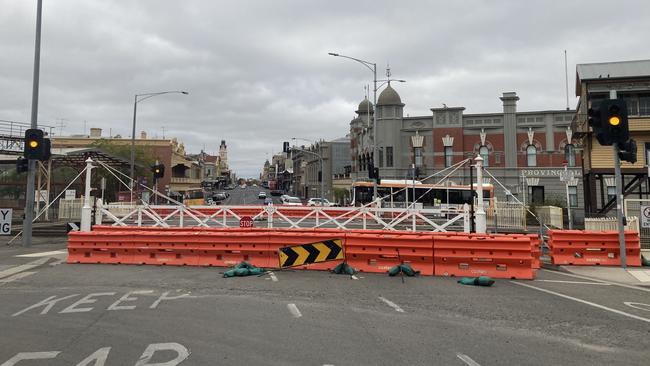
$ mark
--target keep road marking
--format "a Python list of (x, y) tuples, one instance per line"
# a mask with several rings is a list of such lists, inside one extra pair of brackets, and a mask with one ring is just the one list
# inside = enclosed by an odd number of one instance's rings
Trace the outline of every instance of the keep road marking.
[(295, 304), (291, 303), (287, 305), (287, 307), (291, 313), (295, 318), (298, 318), (302, 316), (301, 312), (299, 310)]
[(480, 366), (480, 364), (479, 364), (473, 360), (473, 359), (466, 355), (461, 353), (457, 353), (457, 357), (462, 361), (468, 365), (471, 366)]
[(557, 296), (578, 302), (598, 308), (604, 310), (628, 317), (650, 323), (650, 319), (645, 318), (608, 307), (588, 301), (577, 298), (556, 292), (526, 284), (513, 281), (509, 281), (512, 283), (517, 285), (526, 287), (551, 294)]
[(42, 252), (26, 254), (18, 255), (14, 256), (16, 257), (21, 257), (32, 258), (41, 257), (54, 256), (63, 254), (67, 254), (67, 251), (63, 251), (59, 250), (60, 251), (54, 251)]
[(404, 313), (403, 312), (405, 311), (402, 308), (393, 302), (383, 297), (379, 297), (379, 299), (394, 309), (395, 311)]

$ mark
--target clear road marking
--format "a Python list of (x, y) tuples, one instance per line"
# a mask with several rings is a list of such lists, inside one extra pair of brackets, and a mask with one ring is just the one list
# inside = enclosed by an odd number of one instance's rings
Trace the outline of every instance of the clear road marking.
[(395, 311), (404, 313), (403, 312), (405, 311), (402, 308), (393, 302), (385, 298), (380, 296), (379, 299), (391, 307), (394, 308)]
[(287, 307), (293, 316), (297, 318), (301, 317), (302, 315), (301, 313), (295, 304), (291, 303), (287, 305)]
[(351, 275), (351, 278), (354, 280), (358, 280), (359, 278), (355, 275)]
[(650, 292), (650, 288), (644, 288), (639, 286), (629, 285), (613, 282), (597, 279), (584, 276), (567, 273), (542, 269), (543, 271), (550, 272), (566, 276), (588, 280), (602, 283), (606, 283), (612, 285), (643, 291), (648, 292)]
[(63, 251), (59, 250), (58, 251), (54, 251), (42, 252), (26, 254), (18, 255), (14, 256), (16, 257), (23, 257), (30, 258), (43, 257), (54, 256), (62, 254), (67, 254), (67, 251)]
[(272, 281), (274, 282), (278, 282), (278, 278), (276, 276), (273, 272), (269, 272), (269, 275)]
[(35, 272), (22, 272), (6, 278), (0, 279), (0, 284), (12, 282), (16, 280), (21, 279), (28, 276), (37, 273)]
[(596, 282), (578, 281), (574, 281), (554, 280), (549, 280), (537, 279), (539, 280), (534, 280), (534, 282), (545, 282), (558, 283), (577, 284), (594, 285), (609, 286), (612, 284), (606, 283)]
[(471, 366), (480, 366), (480, 364), (479, 364), (467, 355), (461, 353), (457, 353), (457, 357), (462, 361), (468, 365)]
[(650, 304), (647, 304), (635, 302), (624, 302), (624, 304), (630, 307), (641, 310), (648, 311), (650, 312)]
[(544, 292), (564, 298), (578, 302), (611, 312), (645, 322), (650, 323), (650, 319), (631, 314), (618, 310), (588, 301), (577, 298), (567, 295), (534, 286), (519, 282), (511, 281), (511, 283)]
[(20, 265), (1, 271), (0, 272), (0, 279), (11, 276), (17, 273), (30, 270), (46, 263), (51, 259), (49, 258), (42, 258), (37, 260), (30, 262), (26, 264)]

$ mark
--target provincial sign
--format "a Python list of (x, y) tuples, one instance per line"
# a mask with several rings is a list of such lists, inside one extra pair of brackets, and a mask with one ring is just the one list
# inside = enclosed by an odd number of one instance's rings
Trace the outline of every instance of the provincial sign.
[(342, 239), (331, 239), (313, 243), (299, 245), (280, 248), (278, 250), (278, 255), (280, 267), (283, 268), (318, 263), (335, 260), (339, 260), (344, 259), (344, 252)]
[(641, 227), (644, 228), (650, 228), (650, 206), (641, 206), (640, 211), (641, 209)]

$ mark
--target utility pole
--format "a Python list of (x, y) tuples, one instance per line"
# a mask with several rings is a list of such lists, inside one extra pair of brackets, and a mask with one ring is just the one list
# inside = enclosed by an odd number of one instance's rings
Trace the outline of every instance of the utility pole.
[[(623, 186), (621, 171), (621, 164), (619, 154), (619, 147), (617, 143), (613, 143), (613, 153), (615, 172), (616, 202), (616, 208), (617, 214), (619, 243), (621, 266), (622, 268), (626, 268), (626, 258), (625, 235), (624, 231), (625, 221), (624, 223), (625, 218), (623, 210), (624, 198), (623, 200), (622, 184)], [(617, 90), (610, 90), (610, 99), (617, 99)]]
[[(37, 12), (36, 23), (33, 77), (32, 103), (31, 110), (31, 128), (37, 129), (38, 113), (39, 81), (40, 73), (40, 56), (42, 12), (42, 0), (37, 0)], [(32, 224), (34, 212), (35, 185), (35, 178), (36, 160), (30, 159), (28, 162), (28, 170), (27, 183), (25, 197), (25, 205), (23, 227), (23, 246), (27, 247), (31, 246), (32, 232)]]

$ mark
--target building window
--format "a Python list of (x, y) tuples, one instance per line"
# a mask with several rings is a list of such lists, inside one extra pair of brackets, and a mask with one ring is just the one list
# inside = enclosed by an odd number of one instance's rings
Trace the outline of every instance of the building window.
[(650, 143), (646, 142), (645, 145), (645, 149), (646, 165), (650, 165)]
[(449, 167), (449, 166), (453, 165), (453, 150), (451, 146), (445, 146), (444, 149), (445, 167)]
[(544, 202), (544, 187), (542, 186), (529, 186), (530, 190), (529, 192), (530, 198), (530, 203), (535, 204), (543, 204)]
[(383, 167), (384, 159), (383, 147), (379, 147), (381, 148), (378, 148), (378, 155), (379, 153), (378, 159), (379, 167)]
[(489, 165), (489, 151), (487, 147), (488, 146), (481, 146), (479, 149), (479, 154), (483, 159), (483, 165), (484, 167), (488, 167)]
[(614, 186), (607, 186), (607, 200), (608, 202), (616, 199), (616, 187)]
[(386, 167), (393, 167), (393, 147), (391, 146), (387, 147), (386, 148)]
[(420, 147), (415, 147), (414, 150), (414, 162), (416, 167), (421, 167), (422, 165), (422, 148)]
[(532, 167), (538, 166), (537, 165), (537, 158), (536, 160), (537, 154), (537, 148), (533, 145), (529, 145), (526, 150), (527, 158), (527, 166)]
[(576, 161), (575, 146), (572, 144), (568, 144), (566, 145), (565, 146), (565, 159), (567, 162), (569, 167), (575, 167)]
[(569, 204), (570, 207), (577, 207), (578, 205), (578, 201), (577, 186), (568, 186)]
[(639, 115), (643, 116), (647, 116), (650, 115), (650, 95), (646, 94), (644, 95), (640, 95), (639, 98)]

